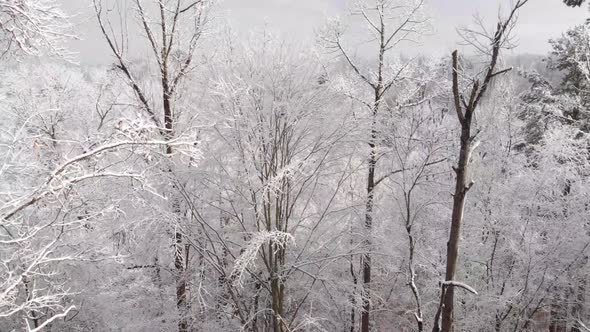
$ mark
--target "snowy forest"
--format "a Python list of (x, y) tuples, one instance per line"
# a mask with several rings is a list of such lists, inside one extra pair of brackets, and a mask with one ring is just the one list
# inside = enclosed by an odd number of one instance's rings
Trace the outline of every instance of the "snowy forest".
[(245, 39), (225, 19), (214, 0), (85, 0), (101, 38), (93, 41), (108, 50), (107, 66), (78, 64), (67, 41), (82, 37), (59, 0), (0, 0), (0, 331), (100, 331), (411, 332), (508, 331), (590, 332), (590, 22), (571, 22), (571, 27), (546, 42), (549, 52), (538, 56), (519, 51), (519, 17), (534, 2), (544, 1), (589, 14), (584, 0), (501, 0), (492, 21), (476, 16), (470, 26), (457, 26), (458, 50), (441, 56), (407, 51), (438, 27), (430, 16), (429, 0), (350, 0), (341, 16), (326, 17), (305, 45), (273, 32), (273, 26), (255, 27)]

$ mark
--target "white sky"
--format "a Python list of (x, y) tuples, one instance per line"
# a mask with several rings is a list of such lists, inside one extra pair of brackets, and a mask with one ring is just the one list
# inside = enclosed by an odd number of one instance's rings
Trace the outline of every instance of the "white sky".
[[(284, 37), (294, 41), (311, 42), (314, 38), (314, 31), (322, 26), (328, 16), (345, 14), (345, 0), (223, 0), (218, 7), (217, 15), (227, 18), (238, 32), (244, 33), (252, 28), (263, 26), (265, 23)], [(525, 53), (544, 54), (549, 50), (548, 39), (557, 37), (569, 27), (583, 23), (590, 14), (586, 8), (570, 8), (564, 5), (561, 0), (530, 0), (529, 4), (522, 8), (518, 28), (515, 32), (519, 46), (513, 53)], [(492, 22), (496, 19), (499, 6), (507, 9), (512, 0), (426, 0), (434, 20), (435, 34), (425, 38), (419, 50), (423, 52), (440, 54), (445, 53), (456, 47), (457, 35), (455, 31), (456, 27), (470, 24), (475, 13)], [(71, 13), (77, 13), (76, 28), (81, 40), (70, 43), (72, 50), (79, 53), (79, 60), (83, 63), (107, 63), (111, 62), (105, 43), (98, 32), (89, 0), (61, 0), (65, 9)], [(123, 3), (131, 0), (117, 0)]]

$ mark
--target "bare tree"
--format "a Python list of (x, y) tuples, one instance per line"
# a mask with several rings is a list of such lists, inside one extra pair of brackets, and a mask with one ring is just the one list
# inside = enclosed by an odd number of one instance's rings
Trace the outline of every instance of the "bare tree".
[[(124, 30), (118, 40), (110, 20), (105, 14), (103, 0), (93, 0), (97, 19), (103, 35), (115, 57), (116, 65), (132, 88), (139, 102), (139, 106), (159, 129), (164, 140), (172, 140), (180, 129), (176, 124), (175, 103), (179, 87), (185, 77), (194, 67), (193, 61), (198, 44), (208, 21), (207, 13), (212, 1), (200, 0), (149, 1), (146, 7), (145, 1), (135, 0), (134, 3), (137, 17), (152, 53), (152, 61), (156, 64), (161, 99), (157, 102), (150, 100), (150, 94), (142, 87), (133, 73), (127, 53), (128, 49), (127, 38)], [(189, 325), (187, 271), (188, 267), (189, 247), (183, 239), (182, 226), (176, 225), (174, 233), (175, 248), (174, 253), (174, 263), (176, 270), (176, 289), (177, 305), (180, 316), (178, 327), (180, 332), (188, 331)], [(178, 185), (173, 185), (173, 199), (170, 207), (180, 220), (183, 214), (181, 210)], [(173, 176), (174, 170), (172, 158), (174, 153), (173, 146), (168, 144), (165, 153), (170, 157), (171, 162), (167, 172)], [(151, 18), (153, 12), (157, 18)]]
[(214, 98), (219, 108), (220, 124), (215, 130), (224, 153), (210, 152), (229, 181), (220, 183), (226, 207), (218, 206), (228, 217), (228, 224), (223, 230), (228, 238), (223, 240), (208, 227), (202, 231), (212, 235), (216, 242), (223, 241), (220, 248), (215, 242), (208, 245), (216, 254), (203, 251), (214, 263), (220, 273), (224, 274), (220, 253), (225, 252), (228, 260), (233, 263), (230, 274), (222, 277), (229, 296), (236, 307), (244, 329), (251, 331), (271, 331), (280, 332), (304, 329), (317, 323), (305, 313), (309, 302), (318, 297), (314, 293), (320, 289), (324, 267), (343, 256), (326, 254), (329, 250), (318, 245), (322, 240), (321, 236), (330, 230), (329, 217), (347, 173), (331, 173), (340, 162), (333, 152), (343, 133), (339, 126), (344, 120), (333, 118), (326, 107), (326, 87), (316, 82), (321, 69), (312, 58), (292, 52), (284, 43), (270, 37), (265, 30), (263, 35), (243, 46), (233, 45), (231, 53), (220, 64)]
[(422, 11), (424, 4), (423, 0), (394, 1), (390, 0), (377, 0), (373, 1), (355, 1), (352, 7), (351, 16), (360, 18), (367, 26), (370, 43), (376, 44), (376, 58), (372, 59), (373, 63), (366, 69), (353, 57), (352, 51), (346, 48), (344, 38), (344, 26), (339, 22), (334, 20), (320, 36), (320, 42), (324, 44), (326, 49), (343, 58), (347, 67), (352, 71), (361, 85), (371, 92), (372, 98), (359, 98), (349, 91), (344, 91), (347, 95), (362, 103), (370, 113), (370, 120), (367, 145), (369, 149), (367, 163), (366, 194), (364, 224), (363, 245), (367, 253), (361, 256), (362, 278), (362, 293), (361, 332), (369, 332), (371, 323), (371, 296), (370, 292), (371, 282), (371, 261), (373, 217), (375, 189), (378, 184), (377, 166), (380, 155), (380, 137), (378, 127), (378, 116), (384, 103), (384, 97), (396, 84), (404, 79), (406, 64), (396, 67), (391, 65), (388, 60), (388, 55), (403, 42), (412, 42), (423, 33), (428, 25), (428, 19), (424, 17)]
[[(447, 245), (447, 259), (445, 281), (441, 286), (441, 300), (439, 309), (435, 316), (433, 332), (441, 331), (446, 332), (452, 331), (453, 325), (454, 297), (454, 289), (457, 282), (455, 278), (459, 253), (459, 248), (465, 201), (466, 195), (474, 182), (467, 179), (471, 154), (476, 146), (477, 132), (473, 132), (472, 124), (475, 112), (490, 88), (493, 79), (502, 74), (508, 72), (511, 68), (500, 70), (495, 69), (499, 63), (501, 48), (506, 47), (509, 40), (511, 31), (516, 21), (516, 12), (529, 1), (527, 0), (520, 0), (515, 3), (506, 19), (502, 19), (498, 22), (494, 35), (490, 36), (470, 30), (466, 30), (464, 36), (467, 42), (488, 57), (487, 63), (483, 70), (483, 73), (471, 78), (469, 88), (465, 91), (461, 91), (460, 78), (465, 73), (461, 70), (458, 52), (454, 51), (452, 55), (452, 71), (453, 83), (452, 92), (455, 109), (461, 127), (460, 150), (457, 166), (453, 168), (456, 174), (455, 191), (453, 197), (453, 204), (450, 235)], [(483, 80), (480, 84), (478, 76), (483, 76)], [(481, 41), (477, 38), (483, 36), (485, 40)], [(442, 317), (442, 323), (438, 322)]]

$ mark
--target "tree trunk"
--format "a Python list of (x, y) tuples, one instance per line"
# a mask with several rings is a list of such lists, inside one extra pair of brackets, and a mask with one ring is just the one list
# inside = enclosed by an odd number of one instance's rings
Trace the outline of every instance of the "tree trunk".
[(416, 305), (416, 310), (414, 314), (417, 324), (418, 332), (423, 332), (424, 329), (421, 298), (419, 291), (415, 281), (416, 274), (414, 265), (415, 247), (415, 240), (412, 231), (412, 222), (411, 207), (412, 189), (406, 193), (404, 193), (405, 207), (405, 226), (408, 237), (408, 282), (407, 284), (412, 292)]
[[(351, 305), (350, 324), (350, 332), (355, 332), (356, 328), (356, 305), (357, 305), (355, 296), (357, 291), (358, 279), (355, 270), (353, 260), (354, 262), (354, 255), (351, 255), (350, 260), (350, 273), (352, 278), (353, 284), (353, 290), (350, 296)], [(353, 233), (353, 228), (351, 223), (350, 228), (350, 245), (351, 251), (354, 246)]]
[[(22, 280), (25, 287), (26, 300), (30, 302), (33, 298), (33, 294), (29, 289), (30, 279), (25, 275), (23, 275)], [(33, 322), (33, 327), (38, 329), (39, 325), (39, 319), (37, 315), (37, 312), (33, 311), (30, 311), (29, 316), (30, 314), (30, 318)]]
[(180, 314), (178, 326), (179, 332), (188, 332), (188, 322), (187, 317), (188, 313), (188, 309), (186, 297), (187, 287), (186, 280), (185, 265), (186, 265), (183, 253), (183, 246), (182, 233), (178, 231), (174, 233), (176, 238), (175, 251), (175, 267), (177, 275), (176, 284), (177, 307)]
[(370, 142), (371, 154), (369, 160), (369, 169), (367, 185), (367, 197), (366, 206), (364, 243), (363, 249), (367, 251), (361, 257), (361, 261), (363, 280), (363, 290), (362, 297), (363, 301), (362, 305), (361, 322), (361, 332), (370, 332), (370, 294), (371, 272), (371, 258), (370, 253), (372, 245), (372, 217), (375, 180), (375, 166), (376, 162), (375, 151), (375, 146), (374, 142)]
[(281, 279), (280, 273), (280, 269), (283, 265), (283, 259), (284, 249), (282, 249), (280, 245), (276, 245), (273, 240), (269, 245), (269, 257), (272, 259), (271, 262), (272, 269), (271, 274), (271, 304), (273, 312), (273, 332), (284, 332), (286, 327), (284, 321), (283, 312), (283, 308), (284, 286)]
[(381, 82), (375, 90), (375, 101), (374, 108), (372, 112), (372, 121), (371, 134), (369, 144), (370, 151), (369, 152), (367, 184), (367, 193), (364, 232), (363, 247), (366, 251), (361, 257), (361, 261), (363, 281), (361, 324), (361, 332), (370, 332), (370, 317), (371, 299), (370, 294), (371, 272), (371, 257), (370, 253), (372, 249), (373, 207), (374, 207), (375, 174), (375, 170), (377, 161), (376, 150), (377, 132), (376, 128), (377, 122), (377, 116), (381, 98), (382, 91)]
[(580, 325), (577, 320), (584, 318), (586, 298), (586, 289), (587, 279), (585, 276), (585, 272), (587, 268), (588, 261), (588, 257), (586, 255), (583, 260), (577, 273), (578, 275), (576, 288), (575, 301), (572, 307), (571, 315), (575, 322), (571, 328), (571, 332), (582, 332)]
[[(178, 326), (179, 332), (188, 332), (188, 312), (186, 271), (188, 266), (188, 261), (185, 261), (185, 256), (188, 260), (188, 250), (185, 255), (183, 235), (179, 226), (175, 232), (175, 246), (174, 257), (176, 273), (176, 288), (177, 308), (180, 316)], [(168, 71), (167, 62), (163, 60), (161, 71), (162, 95), (165, 131), (165, 137), (166, 141), (171, 140), (174, 136), (172, 104), (168, 76)], [(172, 198), (173, 211), (180, 220), (182, 214), (180, 204), (177, 199)], [(172, 158), (173, 150), (169, 144), (166, 149), (166, 154)], [(173, 174), (173, 162), (170, 160), (171, 165), (169, 171)], [(174, 184), (173, 191), (178, 190)]]
[[(459, 252), (459, 247), (461, 228), (463, 221), (465, 198), (468, 190), (467, 177), (468, 165), (470, 157), (471, 141), (471, 122), (464, 121), (462, 125), (460, 149), (460, 153), (458, 165), (455, 169), (456, 175), (456, 184), (453, 199), (453, 205), (450, 236), (447, 245), (447, 262), (445, 278), (446, 281), (454, 281)], [(442, 318), (442, 332), (451, 332), (453, 324), (454, 298), (454, 287), (449, 287), (446, 291), (443, 305)]]
[(558, 288), (554, 288), (554, 295), (553, 300), (551, 306), (550, 315), (550, 319), (549, 332), (566, 332), (566, 323), (565, 314), (567, 309), (563, 308), (563, 306), (566, 302), (563, 298), (561, 291), (563, 291)]

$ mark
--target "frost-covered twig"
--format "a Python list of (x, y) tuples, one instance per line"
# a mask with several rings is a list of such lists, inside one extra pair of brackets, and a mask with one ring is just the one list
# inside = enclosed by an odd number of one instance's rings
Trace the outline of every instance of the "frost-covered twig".
[(55, 55), (68, 58), (72, 56), (64, 46), (66, 40), (75, 37), (67, 31), (71, 28), (68, 16), (61, 10), (55, 0), (0, 0), (0, 55), (23, 53), (32, 56)]
[[(87, 152), (74, 157), (66, 161), (54, 169), (54, 170), (40, 186), (26, 199), (18, 203), (11, 209), (4, 213), (0, 217), (0, 224), (5, 222), (24, 209), (36, 203), (45, 197), (56, 188), (62, 188), (93, 176), (87, 175), (77, 178), (72, 179), (56, 186), (51, 184), (68, 169), (79, 162), (98, 155), (101, 153), (115, 150), (126, 146), (139, 145), (162, 145), (166, 146), (175, 145), (193, 145), (193, 142), (171, 141), (147, 141), (143, 142), (133, 141), (120, 141), (114, 143), (106, 144)], [(102, 176), (100, 172), (94, 176)]]
[(234, 285), (241, 285), (241, 279), (248, 266), (252, 264), (257, 257), (258, 252), (263, 245), (267, 243), (271, 243), (277, 247), (285, 248), (288, 244), (296, 242), (295, 241), (294, 237), (289, 233), (278, 231), (263, 231), (252, 234), (252, 238), (239, 258), (236, 260), (235, 265), (231, 274), (231, 280), (234, 280)]

